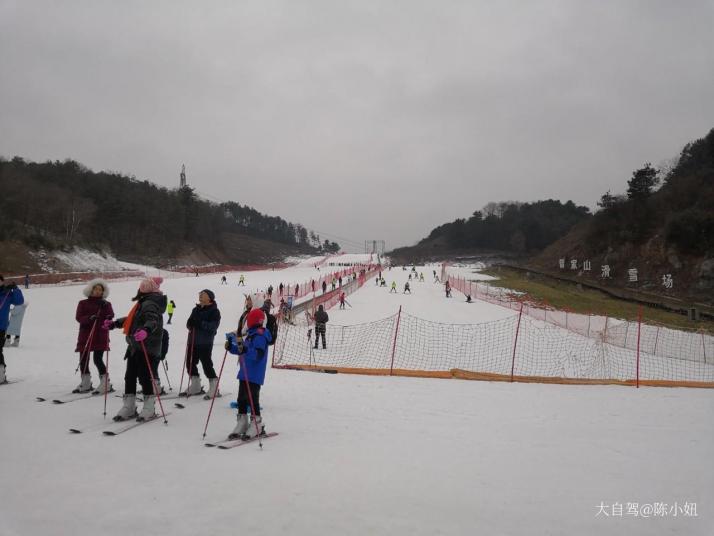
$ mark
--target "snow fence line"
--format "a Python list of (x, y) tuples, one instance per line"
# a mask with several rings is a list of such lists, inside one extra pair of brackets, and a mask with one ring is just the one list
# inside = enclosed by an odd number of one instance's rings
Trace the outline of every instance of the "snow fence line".
[(334, 372), (440, 378), (453, 378), (497, 381), (597, 385), (658, 386), (714, 388), (714, 363), (652, 355), (639, 347), (635, 350), (614, 345), (601, 338), (589, 338), (553, 325), (536, 320), (520, 312), (512, 317), (475, 324), (447, 324), (430, 321), (409, 314), (401, 310), (392, 316), (366, 323), (347, 326), (330, 324), (326, 332), (327, 350), (314, 350), (311, 339), (312, 325), (309, 317), (294, 316), (291, 322), (282, 322), (271, 365), (276, 368)]
[(634, 351), (640, 350), (646, 353), (658, 356), (714, 364), (714, 336), (702, 331), (692, 331), (678, 330), (655, 324), (645, 323), (640, 318), (637, 322), (617, 320), (593, 314), (580, 314), (565, 310), (557, 310), (530, 302), (527, 298), (483, 284), (449, 274), (445, 263), (442, 267), (442, 280), (449, 282), (450, 286), (465, 295), (516, 311), (522, 310), (523, 314), (585, 337), (601, 340), (609, 344)]
[[(468, 371), (459, 369), (452, 369), (448, 371), (417, 371), (405, 369), (375, 369), (340, 367), (327, 367), (316, 365), (277, 365), (272, 368), (333, 374), (339, 373), (376, 376), (396, 376), (443, 379), (453, 379), (526, 383), (536, 383), (570, 385), (609, 385), (636, 386), (636, 380), (611, 380), (575, 378), (557, 378), (542, 376), (523, 376), (515, 375), (512, 380), (510, 375)], [(675, 382), (664, 380), (640, 380), (640, 386), (665, 387), (714, 388), (714, 382)]]

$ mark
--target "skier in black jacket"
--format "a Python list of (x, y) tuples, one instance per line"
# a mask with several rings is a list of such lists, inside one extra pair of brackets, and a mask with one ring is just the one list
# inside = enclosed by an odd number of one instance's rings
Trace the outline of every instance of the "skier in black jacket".
[(186, 328), (193, 331), (193, 350), (192, 359), (186, 365), (190, 376), (190, 380), (187, 390), (184, 394), (188, 396), (199, 394), (203, 391), (197, 365), (198, 361), (201, 362), (204, 373), (209, 381), (209, 389), (206, 396), (209, 400), (215, 395), (218, 384), (218, 379), (212, 361), (212, 352), (214, 339), (221, 320), (220, 312), (215, 301), (215, 295), (210, 289), (204, 289), (199, 294), (199, 302), (193, 309), (187, 321)]
[(322, 343), (323, 349), (326, 349), (326, 324), (329, 320), (329, 316), (325, 310), (323, 305), (319, 305), (318, 310), (315, 314), (314, 318), (315, 320), (315, 331), (316, 335), (314, 348), (317, 349), (320, 336), (322, 337)]

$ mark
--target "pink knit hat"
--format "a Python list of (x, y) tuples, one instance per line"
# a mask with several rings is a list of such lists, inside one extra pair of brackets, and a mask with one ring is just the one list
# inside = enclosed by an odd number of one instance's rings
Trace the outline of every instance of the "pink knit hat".
[(139, 286), (139, 292), (143, 294), (155, 293), (160, 291), (160, 286), (163, 281), (163, 277), (150, 277), (142, 280)]

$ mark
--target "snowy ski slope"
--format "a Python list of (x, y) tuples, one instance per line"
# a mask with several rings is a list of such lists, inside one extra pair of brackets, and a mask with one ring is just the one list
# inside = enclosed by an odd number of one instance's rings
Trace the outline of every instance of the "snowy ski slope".
[[(267, 429), (281, 434), (265, 442), (262, 452), (256, 443), (224, 452), (203, 447), (202, 432), (209, 404), (196, 398), (182, 411), (166, 400), (170, 423), (153, 422), (116, 437), (101, 436), (103, 399), (97, 398), (60, 405), (35, 402), (35, 396), (65, 393), (77, 385), (74, 312), (82, 286), (30, 289), (21, 348), (5, 348), (9, 379), (21, 381), (0, 387), (0, 534), (11, 536), (70, 534), (169, 534), (173, 536), (205, 534), (489, 534), (638, 535), (665, 534), (710, 535), (714, 528), (714, 480), (712, 469), (714, 396), (707, 390), (512, 384), (443, 380), (335, 375), (269, 369), (261, 397)], [(464, 304), (459, 294), (447, 301), (440, 286), (432, 283), (431, 267), (423, 268), (426, 283), (412, 283), (412, 296), (401, 294), (406, 273), (397, 268), (384, 273), (389, 285), (394, 278), (400, 291), (396, 296), (370, 282), (348, 299), (353, 308), (330, 310), (331, 321), (341, 324), (359, 323), (393, 314), (401, 304), (409, 314), (444, 322), (472, 323), (514, 315), (512, 311), (481, 302)], [(246, 288), (236, 286), (239, 274), (229, 274), (229, 286), (219, 285), (220, 275), (168, 279), (162, 289), (177, 302), (168, 361), (171, 385), (178, 390), (186, 333), (184, 322), (199, 290), (214, 289), (223, 318), (213, 357), (218, 367), (223, 356), (221, 334), (234, 327), (246, 292), (319, 275), (309, 261), (284, 271), (246, 272)], [(697, 502), (699, 517), (596, 517), (600, 503), (670, 503)], [(236, 413), (228, 406), (237, 391), (236, 359), (228, 356), (221, 387), (232, 395), (217, 400), (206, 439), (220, 439), (234, 427)], [(110, 373), (118, 393), (122, 391), (124, 341), (113, 331)], [(126, 314), (138, 282), (112, 284), (111, 301), (118, 315)], [(122, 401), (110, 395), (107, 423)], [(70, 435), (68, 429), (94, 426), (81, 435)]]

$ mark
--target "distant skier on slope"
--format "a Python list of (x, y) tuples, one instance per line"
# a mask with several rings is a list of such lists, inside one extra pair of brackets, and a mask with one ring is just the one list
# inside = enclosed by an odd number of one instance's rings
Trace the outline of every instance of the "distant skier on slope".
[(397, 293), (397, 286), (396, 281), (393, 281), (391, 285), (391, 287), (389, 293), (393, 293), (391, 292)]
[(329, 317), (322, 304), (319, 305), (314, 317), (315, 321), (315, 333), (316, 335), (314, 348), (317, 349), (318, 347), (318, 342), (321, 336), (322, 338), (322, 345), (323, 349), (326, 349), (326, 325), (329, 320)]
[(404, 286), (404, 290), (403, 292), (405, 295), (408, 291), (409, 294), (411, 294), (410, 285), (408, 281), (407, 281)]
[(243, 274), (241, 274), (239, 278), (239, 281), (238, 286), (245, 286), (245, 278)]
[(168, 315), (168, 319), (167, 324), (171, 324), (172, 317), (174, 313), (176, 306), (175, 302), (172, 300), (170, 300), (167, 305), (166, 310), (166, 311)]

